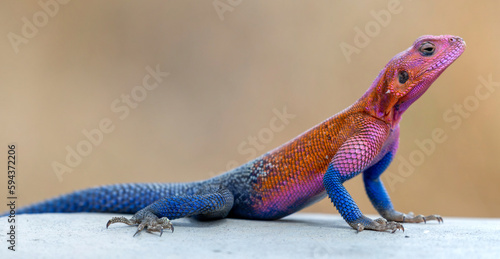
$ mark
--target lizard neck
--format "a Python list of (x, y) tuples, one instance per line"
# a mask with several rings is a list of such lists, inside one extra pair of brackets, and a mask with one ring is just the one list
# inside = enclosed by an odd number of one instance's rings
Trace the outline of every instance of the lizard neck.
[(401, 110), (398, 104), (399, 98), (387, 92), (389, 90), (388, 87), (385, 74), (387, 69), (383, 69), (380, 73), (369, 88), (361, 98), (357, 102), (364, 108), (364, 112), (374, 117), (383, 121), (387, 124), (393, 128), (398, 125), (404, 110)]

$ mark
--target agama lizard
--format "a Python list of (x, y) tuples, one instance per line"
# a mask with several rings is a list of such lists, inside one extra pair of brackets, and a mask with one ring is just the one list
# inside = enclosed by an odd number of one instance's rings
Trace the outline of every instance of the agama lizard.
[[(239, 167), (208, 180), (188, 183), (142, 183), (118, 184), (81, 190), (19, 209), (16, 213), (73, 212), (107, 212), (136, 214), (130, 218), (114, 217), (107, 223), (107, 227), (117, 222), (139, 226), (136, 234), (142, 231), (163, 233), (164, 229), (174, 230), (170, 220), (185, 217), (194, 217), (200, 219), (217, 219), (227, 217), (267, 220), (280, 219), (328, 196), (344, 219), (352, 228), (361, 231), (365, 229), (394, 232), (399, 229), (404, 230), (401, 222), (416, 223), (432, 220), (443, 221), (439, 215), (426, 216), (401, 213), (395, 210), (380, 178), (381, 173), (389, 166), (398, 147), (399, 131), (399, 122), (404, 111), (423, 94), (448, 66), (452, 64), (465, 50), (465, 43), (460, 37), (444, 35), (440, 36), (422, 36), (415, 41), (412, 46), (391, 59), (362, 97), (352, 105), (341, 112), (329, 118), (281, 146)], [(362, 172), (367, 194), (373, 205), (383, 218), (373, 220), (363, 215), (351, 196), (342, 184)]]

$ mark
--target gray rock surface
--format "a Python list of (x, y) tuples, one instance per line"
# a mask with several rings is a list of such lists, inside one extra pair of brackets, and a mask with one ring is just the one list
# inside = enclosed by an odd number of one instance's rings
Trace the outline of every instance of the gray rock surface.
[(439, 225), (433, 221), (427, 224), (404, 224), (405, 232), (397, 232), (393, 234), (368, 231), (358, 233), (349, 227), (338, 215), (316, 214), (296, 214), (277, 221), (257, 221), (234, 219), (226, 219), (217, 221), (201, 222), (190, 219), (174, 220), (175, 233), (165, 232), (161, 238), (158, 234), (142, 233), (133, 238), (136, 229), (122, 224), (115, 224), (106, 229), (105, 224), (115, 214), (79, 213), (77, 214), (54, 214), (20, 215), (16, 216), (16, 242), (15, 251), (8, 250), (9, 224), (6, 217), (0, 218), (0, 258), (157, 258), (161, 257), (176, 258), (270, 258), (419, 258), (427, 257), (440, 258), (500, 258), (500, 219), (446, 218), (444, 224)]

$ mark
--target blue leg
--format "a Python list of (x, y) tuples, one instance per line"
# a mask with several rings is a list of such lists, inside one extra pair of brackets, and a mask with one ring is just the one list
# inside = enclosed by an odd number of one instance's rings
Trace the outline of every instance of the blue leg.
[(414, 216), (413, 213), (406, 214), (396, 211), (393, 206), (389, 196), (379, 176), (384, 172), (391, 162), (396, 151), (397, 147), (397, 141), (391, 150), (377, 163), (364, 171), (363, 176), (366, 192), (373, 205), (382, 217), (390, 221), (413, 223), (425, 222), (429, 220), (436, 220), (440, 223), (444, 221), (440, 215), (432, 215), (426, 216), (420, 215)]
[(366, 170), (363, 174), (363, 178), (367, 195), (375, 208), (379, 213), (382, 216), (387, 219), (386, 215), (387, 216), (395, 212), (392, 203), (388, 194), (381, 180), (380, 179), (380, 175), (384, 172), (391, 162), (393, 158), (393, 152), (388, 152), (380, 161)]

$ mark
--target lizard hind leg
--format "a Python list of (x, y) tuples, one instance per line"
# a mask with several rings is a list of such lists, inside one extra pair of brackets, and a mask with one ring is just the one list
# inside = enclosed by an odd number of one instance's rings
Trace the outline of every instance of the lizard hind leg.
[(144, 230), (149, 233), (158, 232), (162, 234), (164, 229), (169, 229), (173, 232), (174, 228), (170, 221), (174, 219), (186, 217), (193, 217), (204, 220), (211, 219), (218, 219), (226, 217), (233, 206), (234, 199), (233, 195), (228, 189), (218, 185), (207, 185), (199, 188), (193, 195), (181, 195), (162, 198), (135, 213), (133, 217), (129, 219), (122, 217), (114, 217), (108, 221), (107, 226), (116, 223), (123, 223), (129, 225), (137, 225), (137, 231), (134, 236)]

